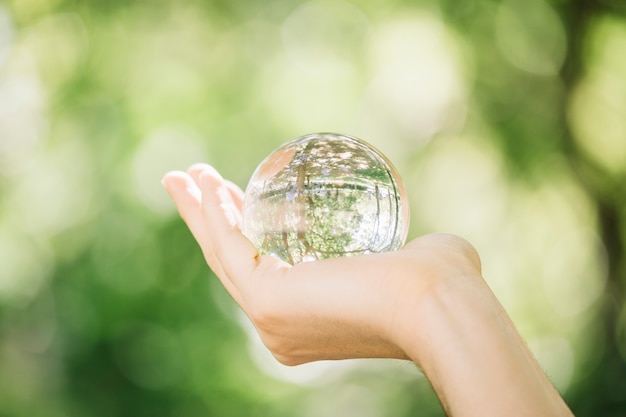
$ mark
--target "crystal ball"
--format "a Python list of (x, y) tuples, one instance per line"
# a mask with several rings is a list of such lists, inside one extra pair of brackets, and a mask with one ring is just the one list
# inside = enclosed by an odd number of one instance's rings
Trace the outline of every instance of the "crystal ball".
[(296, 138), (282, 145), (261, 162), (252, 176), (246, 189), (243, 205), (244, 234), (250, 239), (260, 253), (273, 255), (291, 264), (328, 258), (398, 250), (405, 243), (409, 222), (409, 208), (405, 190), (399, 175), (389, 160), (373, 147), (360, 139), (346, 135), (330, 133), (315, 133)]

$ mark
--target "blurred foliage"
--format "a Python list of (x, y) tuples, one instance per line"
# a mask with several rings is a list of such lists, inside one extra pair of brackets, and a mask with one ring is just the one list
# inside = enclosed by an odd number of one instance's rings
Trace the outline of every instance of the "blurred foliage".
[(508, 310), (544, 368), (578, 416), (626, 416), (626, 244), (626, 4), (621, 0), (552, 0), (290, 1), (144, 1), (12, 0), (0, 5), (0, 416), (399, 416), (444, 414), (426, 380), (409, 364), (391, 361), (349, 361), (284, 368), (271, 359), (231, 299), (215, 280), (158, 181), (164, 172), (206, 160), (243, 187), (259, 161), (284, 140), (314, 131), (338, 131), (362, 137), (387, 154), (404, 177), (412, 204), (411, 236), (437, 229), (469, 237), (482, 253), (486, 278)]

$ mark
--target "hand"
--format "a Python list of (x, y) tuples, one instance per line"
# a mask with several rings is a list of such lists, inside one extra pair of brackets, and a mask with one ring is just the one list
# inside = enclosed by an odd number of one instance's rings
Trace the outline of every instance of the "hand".
[(432, 234), (414, 240), (396, 252), (330, 259), (291, 265), (270, 256), (260, 255), (243, 233), (241, 213), (243, 193), (237, 186), (225, 180), (210, 166), (198, 163), (185, 172), (171, 172), (165, 175), (163, 183), (202, 250), (208, 264), (253, 323), (265, 344), (280, 362), (290, 365), (325, 359), (380, 357), (411, 359), (421, 368), (429, 379), (447, 411), (453, 415), (479, 416), (556, 415), (571, 416), (570, 412), (543, 372), (519, 335), (510, 319), (482, 278), (479, 256), (471, 245), (459, 237), (443, 234)]
[(201, 248), (207, 262), (256, 327), (264, 343), (280, 362), (291, 365), (318, 360), (369, 357), (409, 358), (402, 346), (399, 318), (406, 317), (426, 292), (431, 290), (442, 277), (480, 276), (480, 264), (477, 254), (467, 242), (450, 235), (431, 235), (415, 240), (397, 252), (334, 259), (290, 265), (270, 256), (261, 256), (241, 231), (241, 211), (243, 192), (235, 185), (222, 179), (214, 169), (207, 165), (194, 165), (186, 172), (172, 172), (165, 176), (164, 183)]

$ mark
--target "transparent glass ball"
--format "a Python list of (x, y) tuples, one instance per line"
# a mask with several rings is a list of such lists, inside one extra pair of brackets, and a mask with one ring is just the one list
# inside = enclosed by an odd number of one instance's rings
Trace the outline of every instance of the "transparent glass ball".
[(330, 133), (315, 133), (296, 138), (284, 144), (262, 161), (252, 176), (246, 190), (243, 206), (244, 233), (252, 242), (260, 253), (273, 255), (291, 264), (327, 258), (392, 251), (401, 247), (406, 239), (409, 221), (409, 209), (405, 189), (395, 168), (380, 152), (362, 140), (345, 135)]

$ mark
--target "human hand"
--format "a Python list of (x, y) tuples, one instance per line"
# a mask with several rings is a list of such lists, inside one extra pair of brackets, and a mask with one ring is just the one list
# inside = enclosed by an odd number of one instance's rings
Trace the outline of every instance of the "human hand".
[(476, 279), (480, 276), (480, 262), (474, 249), (465, 241), (454, 236), (441, 234), (430, 235), (414, 240), (399, 251), (302, 263), (292, 266), (271, 256), (261, 256), (242, 232), (241, 208), (244, 194), (240, 188), (225, 180), (210, 166), (198, 163), (185, 172), (170, 172), (164, 178), (164, 184), (202, 250), (207, 262), (255, 326), (265, 344), (281, 363), (293, 365), (317, 360), (368, 357), (408, 358), (405, 327), (414, 325), (413, 321), (406, 323), (406, 317), (414, 317), (413, 310), (419, 308), (420, 299), (451, 280)]

